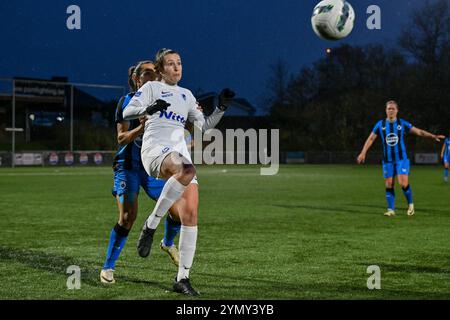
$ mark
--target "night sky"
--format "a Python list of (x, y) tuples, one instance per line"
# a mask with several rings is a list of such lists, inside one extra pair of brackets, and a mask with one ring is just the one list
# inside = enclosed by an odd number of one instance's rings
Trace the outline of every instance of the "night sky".
[[(48, 78), (52, 76), (66, 76), (73, 82), (126, 85), (126, 74), (128, 66), (141, 59), (152, 59), (159, 48), (168, 47), (181, 52), (185, 74), (180, 85), (192, 90), (217, 91), (224, 87), (232, 87), (241, 96), (247, 99), (259, 109), (266, 96), (271, 66), (279, 60), (284, 61), (294, 73), (325, 55), (325, 49), (344, 43), (359, 45), (376, 42), (391, 47), (396, 45), (399, 33), (408, 20), (411, 11), (424, 3), (424, 0), (356, 0), (350, 1), (356, 12), (356, 24), (352, 34), (347, 39), (337, 42), (326, 42), (316, 37), (311, 28), (310, 19), (312, 11), (318, 0), (281, 0), (277, 1), (259, 0), (225, 0), (111, 1), (26, 1), (0, 1), (0, 30), (1, 40), (0, 63), (0, 77), (11, 77), (18, 76), (40, 78)], [(382, 30), (370, 30), (366, 29), (367, 7), (373, 4), (380, 6), (382, 11)], [(66, 29), (67, 7), (76, 3), (81, 9), (81, 30), (70, 30)]]

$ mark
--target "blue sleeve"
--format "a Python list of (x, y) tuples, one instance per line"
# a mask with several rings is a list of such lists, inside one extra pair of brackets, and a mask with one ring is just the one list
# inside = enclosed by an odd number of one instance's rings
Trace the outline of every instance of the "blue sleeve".
[(123, 108), (122, 108), (124, 100), (125, 100), (125, 96), (122, 96), (117, 105), (115, 116), (115, 122), (116, 124), (122, 122), (123, 120), (123, 116), (122, 114)]
[(116, 124), (124, 121), (127, 121), (123, 119), (123, 111), (128, 104), (131, 99), (130, 95), (126, 95), (121, 98), (118, 103), (117, 106), (115, 117), (115, 122)]
[(372, 131), (373, 134), (379, 135), (378, 131), (379, 131), (381, 124), (382, 121), (379, 121), (374, 127)]
[(402, 125), (405, 129), (405, 132), (409, 133), (410, 131), (413, 127), (414, 126), (410, 123), (402, 119), (401, 121)]

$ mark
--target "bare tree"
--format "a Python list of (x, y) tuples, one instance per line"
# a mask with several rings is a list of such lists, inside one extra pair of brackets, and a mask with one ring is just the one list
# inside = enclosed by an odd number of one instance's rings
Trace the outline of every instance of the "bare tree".
[(278, 60), (275, 64), (271, 66), (271, 76), (269, 80), (268, 87), (269, 91), (271, 95), (270, 99), (272, 103), (284, 104), (286, 98), (287, 92), (287, 88), (289, 77), (289, 68), (282, 60)]
[(419, 62), (429, 66), (436, 65), (446, 55), (449, 48), (450, 34), (450, 14), (448, 0), (438, 0), (432, 3), (427, 0), (423, 6), (412, 13), (412, 19), (410, 23), (402, 32), (401, 37), (399, 42), (401, 47), (410, 53)]

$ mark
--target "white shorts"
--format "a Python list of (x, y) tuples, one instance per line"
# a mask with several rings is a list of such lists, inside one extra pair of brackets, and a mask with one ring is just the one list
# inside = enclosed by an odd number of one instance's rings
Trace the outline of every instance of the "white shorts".
[[(160, 175), (161, 166), (165, 158), (174, 152), (178, 153), (182, 156), (191, 164), (192, 164), (191, 156), (185, 147), (184, 150), (175, 150), (173, 147), (156, 145), (155, 147), (146, 149), (141, 151), (141, 157), (144, 168), (148, 175), (158, 179)], [(196, 175), (191, 182), (192, 183), (198, 184)]]

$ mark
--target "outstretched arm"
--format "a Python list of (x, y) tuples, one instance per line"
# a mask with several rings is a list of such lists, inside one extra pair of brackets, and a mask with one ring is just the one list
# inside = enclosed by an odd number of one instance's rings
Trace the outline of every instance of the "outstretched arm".
[(190, 114), (188, 115), (189, 119), (196, 127), (201, 129), (203, 132), (207, 130), (215, 127), (221, 119), (225, 112), (226, 111), (223, 111), (218, 108), (215, 109), (211, 115), (205, 118), (203, 113), (199, 110), (196, 107), (195, 110), (191, 110)]
[(413, 134), (420, 137), (424, 137), (432, 139), (436, 141), (436, 142), (440, 142), (441, 139), (445, 139), (445, 136), (441, 135), (437, 135), (433, 134), (421, 129), (414, 127), (412, 127), (410, 131)]
[(188, 116), (190, 121), (193, 122), (196, 127), (201, 129), (203, 132), (216, 126), (223, 116), (226, 110), (231, 103), (235, 95), (235, 94), (232, 90), (227, 88), (228, 89), (223, 89), (219, 96), (219, 104), (217, 108), (213, 112), (211, 115), (205, 118), (202, 112), (196, 108), (191, 109)]
[(371, 133), (367, 139), (365, 143), (361, 152), (357, 158), (358, 165), (359, 164), (361, 164), (365, 162), (366, 155), (368, 151), (377, 137), (377, 135), (373, 133)]

